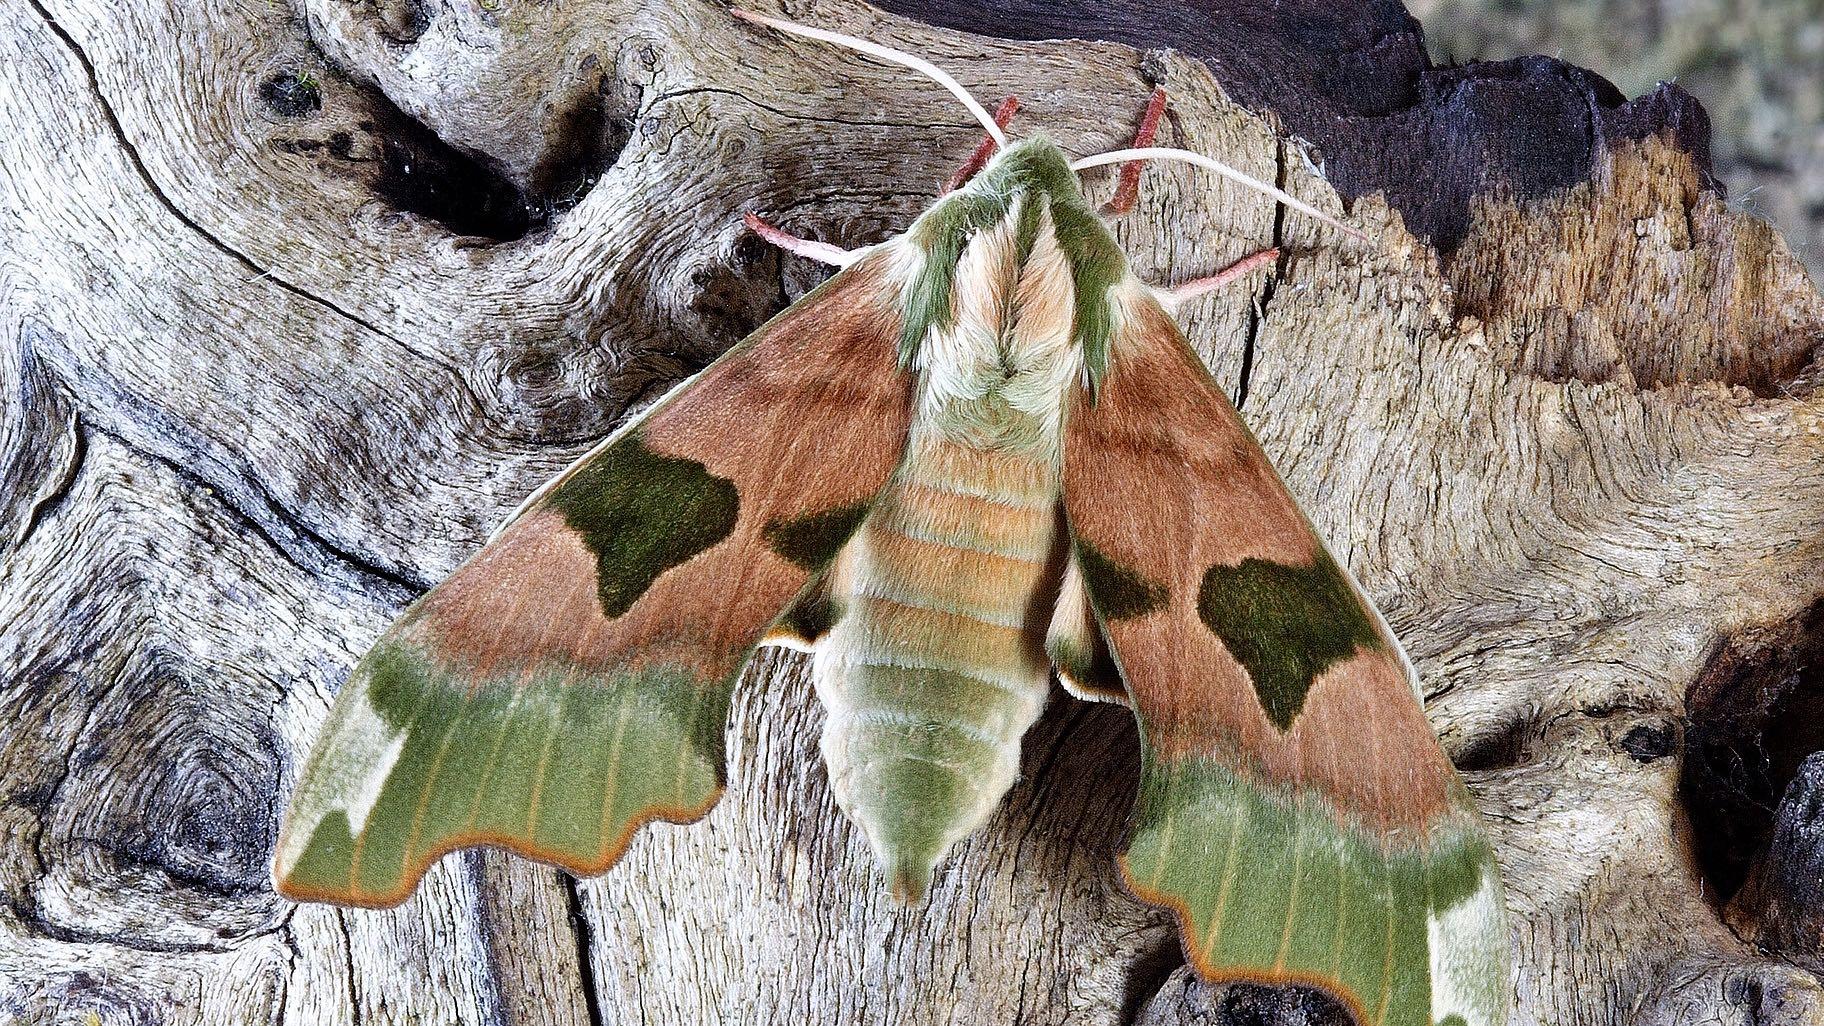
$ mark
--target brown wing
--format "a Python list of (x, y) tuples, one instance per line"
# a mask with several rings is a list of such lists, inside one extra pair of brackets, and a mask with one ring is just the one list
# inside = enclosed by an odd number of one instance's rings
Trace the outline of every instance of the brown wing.
[(1073, 409), (1065, 441), (1064, 500), (1076, 561), (1140, 722), (1145, 767), (1132, 844), (1122, 863), (1129, 885), (1140, 897), (1178, 910), (1190, 960), (1208, 978), (1314, 983), (1340, 996), (1364, 1023), (1428, 1024), (1438, 1008), (1460, 1012), (1468, 1023), (1498, 1022), (1505, 1013), (1505, 934), (1491, 849), (1422, 711), (1403, 654), (1349, 576), (1329, 555), (1232, 406), (1167, 316), (1149, 297), (1130, 302), (1098, 394)]
[(274, 876), (282, 893), (295, 898), (378, 906), (402, 902), (435, 858), (457, 847), (491, 842), (584, 874), (603, 871), (616, 859), (638, 824), (658, 817), (683, 822), (706, 813), (722, 789), (724, 725), (731, 687), (756, 643), (854, 529), (902, 456), (912, 404), (912, 377), (897, 367), (898, 316), (889, 298), (883, 254), (864, 259), (777, 317), (559, 477), (477, 555), (407, 611), (364, 658), (338, 699), (293, 797), (278, 844)]

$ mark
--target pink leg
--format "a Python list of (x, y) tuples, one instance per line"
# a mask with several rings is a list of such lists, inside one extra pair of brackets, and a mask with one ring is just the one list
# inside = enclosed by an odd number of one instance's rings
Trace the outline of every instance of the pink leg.
[[(1175, 308), (1183, 303), (1218, 289), (1258, 267), (1276, 260), (1280, 252), (1278, 248), (1269, 248), (1246, 256), (1211, 275), (1191, 280), (1168, 289), (1159, 289), (1155, 292), (1168, 308)], [(1123, 164), (1116, 193), (1103, 208), (1105, 213), (1118, 216), (1130, 212), (1138, 200), (1140, 178), (1146, 160), (1134, 160)], [(1137, 149), (1153, 146), (1167, 104), (1167, 94), (1163, 87), (1155, 87), (1130, 147)]]
[(1168, 308), (1175, 308), (1185, 302), (1220, 288), (1229, 282), (1264, 264), (1270, 263), (1278, 258), (1280, 251), (1276, 247), (1263, 250), (1249, 255), (1208, 276), (1191, 280), (1168, 289), (1157, 290), (1157, 294)]
[[(1122, 165), (1119, 182), (1115, 195), (1103, 208), (1106, 213), (1117, 216), (1128, 213), (1137, 203), (1140, 177), (1145, 161), (1135, 160)], [(1140, 125), (1135, 134), (1130, 148), (1142, 148), (1152, 146), (1167, 103), (1167, 95), (1163, 87), (1156, 87), (1150, 98)]]
[(832, 266), (846, 267), (858, 257), (857, 251), (844, 249), (828, 243), (804, 239), (788, 233), (765, 221), (752, 212), (744, 213), (744, 224), (764, 240), (790, 253)]
[[(956, 190), (966, 183), (985, 166), (995, 151), (995, 143), (991, 137), (986, 137), (966, 162), (947, 181), (942, 191), (946, 194)], [(1020, 106), (1017, 96), (1010, 95), (1001, 101), (993, 113), (993, 119), (997, 126), (1005, 129)]]

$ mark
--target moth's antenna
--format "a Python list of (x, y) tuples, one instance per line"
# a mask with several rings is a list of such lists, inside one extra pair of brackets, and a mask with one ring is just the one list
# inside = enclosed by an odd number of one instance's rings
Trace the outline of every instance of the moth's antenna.
[(1079, 171), (1092, 167), (1136, 160), (1161, 159), (1184, 161), (1206, 169), (1273, 198), (1283, 204), (1333, 226), (1353, 237), (1364, 240), (1369, 237), (1358, 230), (1343, 224), (1330, 215), (1277, 188), (1205, 155), (1192, 151), (1168, 147), (1141, 147), (1117, 150), (1078, 159), (1070, 164), (1072, 170)]
[(737, 8), (730, 11), (736, 18), (783, 32), (843, 46), (919, 72), (945, 88), (959, 99), (984, 128), (999, 149), (1007, 146), (1007, 139), (1001, 128), (989, 114), (954, 78), (922, 58), (862, 39), (766, 16)]

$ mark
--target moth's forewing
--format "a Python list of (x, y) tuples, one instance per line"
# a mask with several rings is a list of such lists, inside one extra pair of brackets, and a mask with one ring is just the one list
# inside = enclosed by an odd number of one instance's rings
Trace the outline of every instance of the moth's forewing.
[(1125, 878), (1136, 895), (1177, 911), (1189, 960), (1205, 978), (1317, 984), (1341, 998), (1364, 1024), (1502, 1023), (1507, 1003), (1506, 935), (1491, 844), (1424, 714), (1406, 660), (1380, 618), (1322, 544), (1227, 399), (1162, 309), (1139, 288), (1129, 287), (1105, 377), (1093, 400), (1085, 392), (1070, 413), (1065, 439), (1064, 500), (1076, 561), (1139, 719), (1144, 767), (1131, 847), (1122, 860)]
[(732, 684), (756, 643), (854, 529), (901, 458), (912, 408), (912, 377), (896, 365), (901, 322), (888, 293), (884, 252), (860, 261), (760, 329), (560, 477), (470, 561), (411, 607), (376, 643), (343, 689), (296, 789), (278, 841), (274, 875), (280, 891), (293, 898), (378, 906), (402, 902), (435, 858), (457, 847), (491, 843), (583, 874), (612, 865), (639, 824), (657, 817), (682, 822), (705, 814), (723, 787), (723, 730)]

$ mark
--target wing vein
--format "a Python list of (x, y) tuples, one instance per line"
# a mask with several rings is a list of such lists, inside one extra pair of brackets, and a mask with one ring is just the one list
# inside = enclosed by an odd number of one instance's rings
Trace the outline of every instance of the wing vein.
[[(359, 868), (369, 830), (369, 824), (384, 795), (386, 783), (391, 781), (393, 771), (399, 766), (396, 759), (387, 777), (375, 794), (375, 801), (354, 837), (351, 848), (348, 878), (350, 893), (358, 895), (361, 890), (359, 879)], [(400, 733), (409, 744), (412, 730), (425, 710), (430, 704), (430, 688), (436, 685), (427, 683), (421, 693), (411, 715), (400, 728)]]
[(1285, 925), (1273, 968), (1276, 973), (1283, 970), (1289, 950), (1297, 915), (1302, 863), (1306, 839), (1305, 824), (1300, 820), (1294, 831), (1293, 846), (1292, 877), (1289, 890)]
[(1384, 1026), (1391, 1005), (1393, 985), (1394, 953), (1394, 945), (1397, 910), (1391, 869), (1385, 875), (1387, 902), (1387, 928), (1384, 955), (1383, 983), (1379, 1009), (1376, 1018), (1377, 1026)]
[[(685, 806), (685, 779), (690, 758), (694, 754), (688, 741), (680, 746), (676, 768), (673, 794), (677, 804), (681, 808)], [(692, 687), (693, 698), (691, 703), (690, 712), (685, 721), (689, 728), (694, 728), (697, 723), (704, 696), (704, 687)]]
[[(528, 844), (536, 846), (536, 827), (543, 795), (547, 782), (551, 754), (564, 719), (563, 702), (559, 699), (551, 713), (550, 722), (542, 747), (528, 804), (525, 838)], [(560, 690), (575, 686), (574, 682), (575, 672), (571, 670), (565, 674), (557, 686)]]
[(519, 703), (526, 692), (522, 690), (516, 692), (502, 709), (501, 724), (477, 784), (476, 790), (461, 829), (463, 834), (471, 834), (478, 816), (483, 796), (487, 793), (498, 765), (498, 758), (510, 729)]
[(1242, 821), (1246, 816), (1246, 809), (1237, 806), (1232, 808), (1232, 822), (1224, 868), (1217, 899), (1210, 921), (1210, 935), (1205, 944), (1205, 960), (1210, 961), (1218, 939), (1222, 932), (1227, 903), (1234, 883), (1237, 861), (1236, 857)]
[(401, 858), (400, 873), (402, 879), (407, 876), (414, 860), (435, 783), (440, 774), (449, 747), (460, 721), (460, 716), (453, 716), (445, 729), (436, 754), (427, 772), (415, 804), (411, 826)]
[(609, 832), (609, 826), (620, 790), (619, 783), (620, 762), (627, 725), (632, 713), (632, 704), (623, 701), (614, 737), (610, 747), (606, 785), (602, 803), (601, 826), (598, 832), (601, 840), (603, 854), (608, 854), (607, 849), (612, 842)]
[(1348, 867), (1339, 859), (1337, 877), (1337, 893), (1334, 905), (1335, 911), (1335, 924), (1333, 932), (1331, 962), (1327, 974), (1332, 978), (1336, 978), (1340, 970), (1344, 944), (1344, 928), (1347, 903), (1347, 893)]

